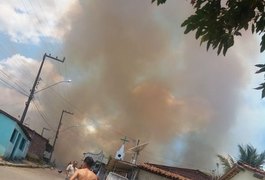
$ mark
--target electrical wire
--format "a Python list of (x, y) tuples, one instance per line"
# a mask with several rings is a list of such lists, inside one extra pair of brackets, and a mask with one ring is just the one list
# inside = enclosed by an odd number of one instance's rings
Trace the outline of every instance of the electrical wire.
[(24, 92), (26, 95), (27, 93), (28, 92), (24, 89), (26, 88), (24, 88), (16, 82), (14, 82), (16, 81), (11, 79), (13, 79), (10, 75), (6, 74), (3, 70), (0, 69), (0, 73), (1, 73), (7, 77), (9, 81), (13, 81), (13, 82), (16, 86), (20, 88), (20, 90)]
[(37, 102), (36, 104), (33, 100), (33, 103), (39, 113), (43, 120), (48, 126), (48, 127), (54, 131), (56, 130), (48, 123), (47, 118), (40, 110), (37, 104)]
[(29, 95), (25, 93), (16, 87), (5, 80), (1, 78), (0, 77), (0, 82), (3, 82), (1, 83), (8, 87), (15, 90), (21, 94), (25, 96), (27, 96)]

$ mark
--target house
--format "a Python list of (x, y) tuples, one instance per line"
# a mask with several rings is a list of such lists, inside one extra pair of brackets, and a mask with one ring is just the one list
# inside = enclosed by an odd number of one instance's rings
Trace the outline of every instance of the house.
[(87, 157), (91, 157), (93, 159), (95, 163), (91, 168), (94, 173), (96, 173), (99, 178), (99, 179), (103, 179), (105, 177), (106, 169), (105, 167), (109, 160), (104, 154), (103, 151), (98, 152), (100, 153), (93, 153), (89, 152), (83, 153), (84, 159)]
[(260, 169), (255, 168), (243, 163), (238, 162), (227, 172), (218, 179), (221, 180), (252, 180), (265, 179), (265, 171), (264, 171)]
[[(139, 169), (137, 165), (130, 162), (125, 161), (123, 160), (119, 160), (114, 158), (110, 158), (108, 163), (105, 167), (105, 176), (103, 177), (108, 177), (110, 173), (111, 174), (115, 176), (120, 176), (125, 177), (130, 180), (136, 180), (136, 175), (137, 177), (138, 171)], [(115, 179), (114, 176), (113, 179)], [(119, 177), (118, 179), (120, 179)]]
[(115, 158), (110, 158), (107, 165), (106, 165), (104, 170), (105, 174), (103, 177), (108, 179), (115, 180), (153, 180), (213, 180), (213, 177), (210, 175), (198, 170), (185, 168), (174, 167), (156, 164), (146, 163), (139, 165), (136, 164), (137, 157), (135, 157), (135, 154), (138, 156), (140, 151), (149, 143), (144, 143), (144, 144), (136, 146), (130, 149), (135, 152), (131, 162), (124, 161), (125, 150), (124, 145), (127, 139), (126, 138), (122, 139), (124, 141), (121, 147), (117, 152)]
[(138, 166), (139, 168), (138, 174), (137, 177), (138, 180), (150, 179), (155, 180), (170, 180), (168, 179), (177, 180), (212, 180), (212, 177), (209, 175), (205, 173), (198, 170), (191, 169), (185, 168), (174, 167), (161, 165), (146, 163), (143, 164)]
[(7, 159), (13, 159), (13, 160), (25, 158), (27, 154), (31, 139), (29, 135), (20, 121), (16, 119), (16, 118), (1, 110), (0, 111), (0, 131), (1, 135), (0, 142), (0, 156), (1, 156)]
[(47, 147), (51, 145), (49, 145), (49, 140), (45, 138), (39, 134), (35, 131), (26, 126), (24, 126), (24, 128), (27, 132), (29, 135), (31, 139), (31, 143), (29, 147), (27, 156), (36, 160), (41, 160), (45, 159), (44, 155), (50, 152), (51, 152), (51, 148), (50, 151), (49, 151)]
[(119, 178), (114, 178), (117, 176), (121, 176), (128, 179), (129, 180), (144, 180), (148, 179), (157, 180), (211, 180), (214, 178), (213, 177), (201, 171), (193, 169), (175, 167), (160, 165), (156, 164), (146, 163), (139, 165), (124, 161), (115, 159), (110, 159), (109, 163), (106, 166), (106, 172), (105, 177), (110, 175), (115, 179), (121, 179)]

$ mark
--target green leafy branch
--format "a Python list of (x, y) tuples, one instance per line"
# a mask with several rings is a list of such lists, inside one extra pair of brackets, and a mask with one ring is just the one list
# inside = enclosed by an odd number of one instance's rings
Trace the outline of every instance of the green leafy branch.
[[(207, 52), (211, 46), (212, 49), (217, 49), (218, 56), (221, 52), (225, 56), (229, 48), (231, 48), (234, 44), (234, 40), (235, 36), (242, 36), (242, 31), (247, 31), (245, 30), (251, 29), (252, 34), (256, 34), (261, 35), (260, 52), (264, 52), (265, 48), (265, 11), (264, 13), (265, 0), (228, 0), (224, 1), (220, 0), (191, 0), (190, 2), (195, 10), (194, 14), (188, 17), (180, 26), (185, 28), (184, 34), (187, 34), (195, 30), (195, 38), (200, 40), (200, 45), (206, 42), (206, 46)], [(262, 90), (262, 98), (265, 98), (265, 83), (263, 83), (258, 87), (254, 89)], [(261, 69), (255, 73), (265, 72), (265, 65), (257, 64), (259, 65), (255, 65)], [(152, 3), (156, 2), (158, 6), (166, 2), (166, 0), (152, 0)]]

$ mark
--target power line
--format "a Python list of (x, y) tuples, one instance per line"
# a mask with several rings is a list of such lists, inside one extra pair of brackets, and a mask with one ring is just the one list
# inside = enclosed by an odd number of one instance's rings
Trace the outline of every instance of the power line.
[(28, 96), (28, 95), (16, 87), (11, 84), (5, 80), (1, 78), (0, 77), (0, 82), (3, 82), (1, 83), (12, 89), (16, 89), (15, 90), (23, 95)]
[[(24, 0), (21, 0), (22, 3), (24, 7), (25, 12), (29, 15), (30, 15), (29, 9), (27, 7), (26, 2), (25, 4)], [(33, 13), (33, 10), (32, 13), (30, 14), (34, 15), (39, 24), (40, 25), (41, 25), (41, 21), (40, 20), (36, 13)], [(36, 28), (36, 30), (38, 26), (39, 27), (34, 20), (33, 18), (32, 21)], [(44, 40), (44, 45), (47, 50), (48, 48), (48, 47), (45, 41)], [(45, 32), (46, 31), (43, 31), (44, 35), (44, 39), (45, 37), (46, 36), (47, 36)], [(33, 9), (33, 6), (31, 5), (31, 1), (29, 0), (30, 5), (32, 6), (32, 11)]]
[[(23, 87), (16, 82), (14, 82), (16, 80), (13, 80), (13, 82), (15, 85), (21, 89), (21, 91), (23, 91), (26, 95), (27, 92)], [(4, 75), (10, 80), (8, 81), (12, 81), (13, 78), (9, 75), (4, 72), (4, 71), (0, 69), (0, 72)]]
[[(49, 31), (51, 32), (49, 22), (45, 16), (42, 16), (42, 18), (36, 13), (38, 12), (42, 12), (43, 10), (42, 6), (41, 6), (40, 2), (38, 2), (40, 9), (39, 11), (36, 10), (36, 6), (32, 5), (35, 4), (30, 0), (25, 2), (26, 1), (22, 0), (21, 1), (23, 4), (25, 11), (28, 14), (30, 14), (29, 7), (28, 9), (27, 5), (31, 6), (31, 13), (34, 17), (35, 15), (36, 20), (35, 22), (33, 18), (32, 21), (38, 31), (39, 28), (40, 30), (43, 29), (45, 29), (44, 30), (40, 32), (43, 34), (43, 39), (45, 40), (41, 42), (43, 42), (46, 49), (52, 50), (56, 49), (54, 43), (50, 43), (50, 40), (48, 38), (48, 37), (55, 38), (47, 34), (45, 30)], [(62, 48), (59, 46), (58, 45), (58, 49), (62, 55)], [(51, 48), (47, 48), (50, 46), (52, 46)], [(26, 2), (29, 2), (27, 4), (26, 5)], [(42, 14), (44, 14), (43, 12)], [(37, 20), (37, 24), (36, 22)], [(49, 45), (48, 43), (49, 42)]]
[(39, 113), (43, 120), (48, 126), (50, 128), (54, 131), (56, 130), (48, 123), (47, 118), (39, 109), (38, 105), (33, 101), (33, 103)]
[(78, 107), (73, 104), (67, 99), (62, 95), (55, 90), (53, 88), (52, 91), (53, 91), (60, 97), (68, 104), (76, 110), (77, 110), (79, 114), (85, 114), (85, 113), (81, 111)]
[[(50, 119), (50, 118), (48, 118), (49, 116), (47, 115), (48, 114), (42, 111), (42, 113), (46, 117), (46, 119)], [(36, 96), (34, 96), (35, 100), (38, 100), (38, 102), (41, 102), (40, 98)], [(52, 106), (47, 106), (50, 107), (50, 109), (54, 110), (57, 106), (54, 106), (52, 107)], [(50, 105), (53, 105), (53, 103), (49, 103)], [(56, 111), (57, 112), (60, 110), (58, 109), (58, 111)], [(54, 112), (53, 114), (55, 114)], [(50, 110), (49, 111), (50, 112)], [(61, 109), (60, 109), (61, 110)], [(54, 111), (55, 112), (55, 111)], [(51, 113), (50, 113), (51, 114)]]
[(18, 103), (16, 101), (15, 103), (11, 103), (11, 104), (4, 103), (0, 104), (0, 107), (11, 106), (17, 105)]
[[(31, 72), (33, 71), (29, 70), (28, 63), (27, 64), (22, 60), (15, 59), (14, 63), (15, 63), (17, 67), (16, 69), (23, 74), (24, 78), (26, 79), (26, 78), (31, 81), (32, 78), (33, 80), (34, 78)], [(22, 84), (24, 84), (25, 86), (29, 87), (28, 85), (25, 85), (25, 83), (22, 82)], [(25, 69), (20, 67), (23, 66), (27, 68)], [(31, 80), (30, 78), (28, 77), (31, 77)]]

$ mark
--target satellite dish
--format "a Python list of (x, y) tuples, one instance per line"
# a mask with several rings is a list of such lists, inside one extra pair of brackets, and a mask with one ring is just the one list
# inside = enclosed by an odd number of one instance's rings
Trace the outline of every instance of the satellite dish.
[(129, 151), (133, 152), (134, 154), (132, 158), (132, 161), (130, 161), (134, 164), (136, 164), (137, 159), (140, 152), (141, 151), (150, 143), (142, 143), (144, 144), (136, 145), (136, 146), (129, 149)]
[(129, 151), (135, 152), (136, 153), (141, 151), (150, 143), (145, 143), (138, 145), (129, 149)]

